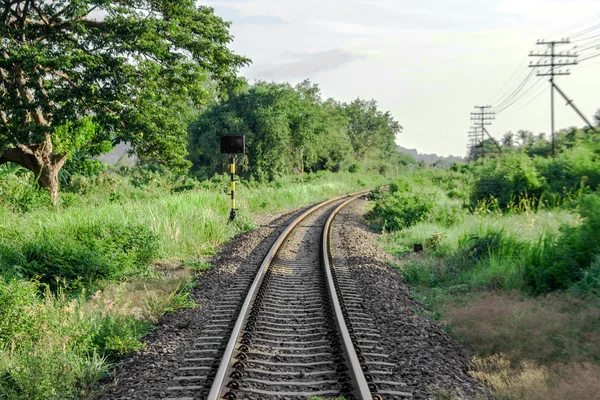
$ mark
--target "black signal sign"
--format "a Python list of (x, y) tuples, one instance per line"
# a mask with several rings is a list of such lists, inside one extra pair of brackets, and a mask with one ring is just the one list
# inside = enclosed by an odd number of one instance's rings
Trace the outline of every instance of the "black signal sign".
[(245, 154), (245, 136), (222, 136), (220, 139), (220, 152), (224, 154)]

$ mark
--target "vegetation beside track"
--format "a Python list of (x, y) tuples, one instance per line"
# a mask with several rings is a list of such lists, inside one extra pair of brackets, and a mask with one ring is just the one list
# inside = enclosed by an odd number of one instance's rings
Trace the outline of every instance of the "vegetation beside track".
[(125, 354), (143, 347), (142, 338), (163, 313), (195, 305), (188, 299), (193, 277), (209, 267), (203, 260), (235, 235), (255, 227), (254, 216), (293, 209), (331, 197), (384, 184), (388, 178), (376, 173), (341, 173), (321, 172), (277, 179), (268, 183), (242, 182), (238, 189), (239, 214), (235, 223), (227, 224), (229, 205), (227, 176), (218, 176), (208, 181), (198, 181), (155, 168), (123, 168), (105, 171), (94, 177), (77, 177), (63, 195), (57, 207), (51, 205), (46, 193), (33, 190), (19, 169), (2, 168), (4, 176), (0, 189), (5, 195), (0, 202), (0, 368), (0, 399), (43, 399), (84, 397), (96, 381), (107, 373), (111, 365)]
[[(443, 320), (451, 333), (468, 346), (472, 354), (472, 374), (495, 390), (494, 396), (499, 399), (594, 399), (600, 390), (600, 246), (597, 233), (600, 226), (600, 196), (597, 177), (600, 172), (598, 158), (600, 148), (595, 138), (578, 141), (574, 146), (565, 149), (554, 159), (540, 157), (532, 158), (523, 150), (481, 163), (457, 166), (451, 171), (417, 170), (392, 183), (390, 192), (375, 194), (375, 205), (368, 215), (374, 228), (384, 232), (382, 242), (387, 250), (398, 257), (397, 268), (416, 292), (431, 317)], [(414, 253), (414, 243), (424, 244), (424, 252)], [(451, 399), (454, 395), (440, 393), (440, 398)]]

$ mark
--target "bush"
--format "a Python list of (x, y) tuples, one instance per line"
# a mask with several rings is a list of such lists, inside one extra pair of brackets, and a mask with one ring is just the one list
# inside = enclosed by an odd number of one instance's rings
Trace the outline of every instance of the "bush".
[(115, 361), (119, 355), (143, 348), (139, 340), (148, 330), (148, 324), (137, 320), (123, 310), (116, 309), (113, 303), (95, 296), (88, 302), (82, 296), (72, 299), (67, 298), (60, 289), (56, 295), (47, 291), (42, 299), (37, 295), (43, 288), (39, 283), (16, 280), (8, 281), (0, 278), (0, 398), (38, 400), (53, 399), (80, 398), (84, 396), (88, 386), (108, 371), (109, 361)]
[(529, 282), (537, 292), (543, 293), (561, 289), (566, 289), (576, 284), (582, 277), (595, 260), (596, 255), (600, 254), (600, 214), (600, 195), (587, 195), (580, 202), (579, 212), (583, 220), (581, 224), (577, 226), (566, 225), (560, 228), (561, 234), (553, 246), (547, 246), (543, 256), (531, 264), (528, 273)]
[(113, 223), (105, 225), (84, 225), (78, 226), (67, 232), (44, 231), (33, 239), (21, 241), (16, 240), (0, 242), (0, 272), (6, 276), (13, 276), (38, 279), (41, 283), (49, 285), (54, 291), (59, 285), (59, 281), (64, 280), (69, 283), (69, 290), (75, 291), (85, 287), (93, 286), (99, 280), (111, 280), (119, 279), (126, 275), (144, 272), (157, 253), (158, 237), (142, 225), (126, 225)]
[(534, 165), (531, 159), (525, 154), (519, 153), (500, 158), (495, 163), (489, 163), (476, 171), (474, 185), (471, 197), (471, 201), (473, 206), (477, 207), (480, 202), (488, 200), (491, 197), (497, 199), (498, 205), (501, 209), (506, 210), (512, 205), (517, 204), (524, 200), (529, 201), (535, 201), (540, 199), (546, 187), (546, 182)]
[(414, 225), (427, 219), (435, 204), (435, 200), (433, 195), (425, 193), (417, 193), (395, 192), (394, 194), (386, 197), (377, 202), (368, 216), (371, 220), (377, 221), (382, 225), (382, 229), (388, 232), (400, 230)]

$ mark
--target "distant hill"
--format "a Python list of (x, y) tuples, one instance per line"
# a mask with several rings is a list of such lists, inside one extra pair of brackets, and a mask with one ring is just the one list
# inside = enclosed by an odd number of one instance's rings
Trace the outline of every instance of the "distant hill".
[(136, 161), (136, 156), (129, 156), (127, 152), (132, 147), (127, 143), (122, 142), (117, 145), (109, 152), (98, 157), (97, 158), (102, 162), (107, 165), (112, 166), (127, 165), (134, 166)]
[(435, 154), (423, 154), (419, 153), (416, 149), (408, 149), (401, 146), (397, 145), (397, 150), (402, 153), (408, 154), (414, 157), (417, 161), (426, 163), (427, 164), (433, 164), (433, 163), (446, 165), (450, 165), (455, 162), (458, 163), (465, 163), (467, 162), (466, 158), (452, 155), (446, 157)]

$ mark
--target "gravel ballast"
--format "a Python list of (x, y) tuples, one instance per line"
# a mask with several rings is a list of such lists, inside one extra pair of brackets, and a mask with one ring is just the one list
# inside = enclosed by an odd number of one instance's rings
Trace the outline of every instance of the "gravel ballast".
[[(412, 393), (414, 399), (433, 399), (435, 391), (448, 388), (463, 398), (476, 398), (480, 393), (480, 387), (467, 373), (467, 359), (464, 349), (443, 332), (439, 324), (420, 315), (421, 305), (410, 296), (409, 288), (402, 282), (400, 275), (389, 266), (390, 256), (377, 248), (378, 235), (369, 231), (363, 220), (364, 208), (367, 203), (365, 199), (353, 202), (337, 216), (333, 226), (332, 249), (333, 262), (348, 268), (367, 309), (381, 335), (380, 347), (390, 356), (390, 362), (396, 364), (393, 380), (404, 383), (406, 391)], [(300, 210), (267, 220), (258, 229), (238, 236), (211, 261), (216, 266), (202, 276), (193, 290), (192, 297), (199, 307), (163, 316), (156, 328), (144, 340), (147, 344), (144, 350), (127, 357), (113, 375), (91, 398), (104, 400), (135, 399), (164, 399), (172, 396), (167, 390), (188, 350), (214, 315), (212, 307), (221, 301), (239, 273), (257, 270), (268, 250), (287, 224), (304, 210)]]
[(391, 362), (396, 364), (394, 379), (406, 384), (406, 391), (412, 392), (414, 399), (435, 399), (435, 393), (441, 390), (452, 392), (459, 398), (481, 398), (481, 388), (475, 380), (468, 375), (468, 359), (464, 349), (443, 331), (439, 323), (421, 316), (422, 306), (411, 297), (409, 289), (400, 276), (389, 264), (392, 260), (391, 256), (378, 249), (377, 240), (379, 235), (370, 231), (364, 221), (364, 210), (367, 202), (364, 198), (352, 203), (338, 214), (334, 222), (332, 237), (332, 255), (334, 264), (347, 267), (350, 271), (368, 312), (374, 320), (381, 335), (381, 340), (379, 344), (390, 357)]
[(198, 303), (198, 307), (163, 316), (155, 329), (142, 340), (147, 344), (143, 350), (125, 358), (110, 379), (102, 383), (101, 387), (89, 398), (107, 400), (145, 400), (164, 399), (172, 396), (167, 390), (186, 356), (186, 352), (194, 348), (195, 339), (202, 334), (204, 328), (217, 312), (211, 306), (218, 304), (227, 295), (227, 290), (241, 273), (257, 270), (271, 246), (288, 224), (305, 209), (270, 218), (266, 217), (260, 218), (261, 226), (253, 231), (237, 236), (217, 254), (211, 262), (215, 267), (202, 275), (191, 294), (191, 298)]

